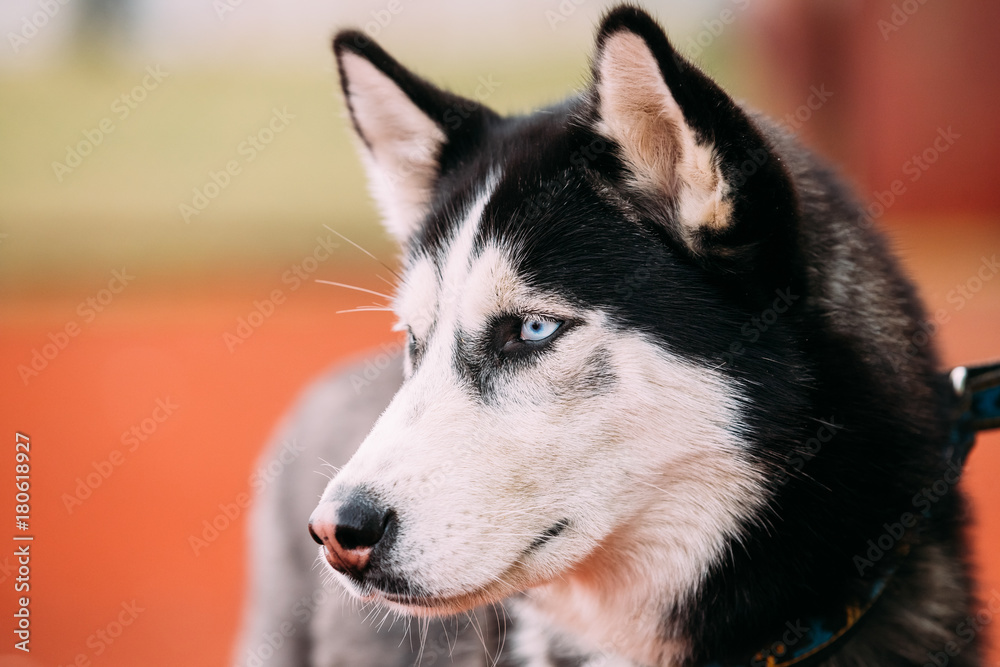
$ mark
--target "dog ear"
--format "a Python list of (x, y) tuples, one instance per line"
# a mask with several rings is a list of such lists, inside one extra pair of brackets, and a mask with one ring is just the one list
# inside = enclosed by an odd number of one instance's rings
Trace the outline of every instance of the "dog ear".
[(356, 31), (343, 31), (336, 36), (333, 43), (343, 92), (353, 125), (363, 146), (362, 154), (368, 173), (370, 187), (383, 215), (387, 229), (404, 245), (420, 228), (429, 206), (437, 178), (475, 143), (485, 124), (496, 115), (478, 103), (441, 90), (407, 70), (366, 35)]
[(595, 130), (614, 142), (627, 171), (627, 186), (637, 191), (657, 220), (700, 261), (731, 273), (744, 273), (764, 266), (781, 244), (770, 242), (778, 237), (789, 238), (794, 232), (797, 205), (787, 172), (751, 119), (717, 84), (678, 54), (654, 19), (636, 7), (622, 6), (607, 14), (599, 30), (593, 66)]

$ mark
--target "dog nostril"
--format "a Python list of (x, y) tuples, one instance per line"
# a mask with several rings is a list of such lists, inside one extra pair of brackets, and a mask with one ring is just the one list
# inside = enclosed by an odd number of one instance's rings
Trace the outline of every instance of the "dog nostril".
[(359, 494), (352, 497), (343, 505), (339, 508), (334, 536), (341, 547), (347, 550), (362, 549), (374, 547), (382, 538), (395, 515), (392, 511), (379, 506), (365, 496)]
[(308, 525), (308, 530), (310, 535), (314, 541), (318, 544), (322, 546), (324, 544), (323, 540), (319, 537), (313, 528), (311, 521)]

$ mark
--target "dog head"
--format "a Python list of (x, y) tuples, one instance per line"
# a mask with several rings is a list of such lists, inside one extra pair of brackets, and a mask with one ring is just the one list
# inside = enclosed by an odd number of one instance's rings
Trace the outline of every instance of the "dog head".
[(334, 43), (343, 89), (375, 195), (389, 229), (404, 247), (404, 268), (393, 306), (407, 341), (404, 383), (355, 455), (329, 484), (312, 518), (311, 529), (324, 556), (351, 592), (415, 614), (451, 614), (531, 588), (579, 586), (612, 591), (615, 581), (654, 581), (667, 606), (690, 594), (768, 497), (765, 466), (753, 448), (745, 380), (759, 357), (784, 347), (787, 323), (772, 325), (765, 349), (728, 359), (742, 323), (787, 284), (797, 212), (789, 177), (759, 128), (715, 83), (675, 52), (659, 25), (638, 9), (624, 7), (608, 13), (598, 31), (589, 89), (559, 105), (526, 116), (502, 117), (479, 103), (443, 91), (412, 74), (361, 32), (340, 33)]

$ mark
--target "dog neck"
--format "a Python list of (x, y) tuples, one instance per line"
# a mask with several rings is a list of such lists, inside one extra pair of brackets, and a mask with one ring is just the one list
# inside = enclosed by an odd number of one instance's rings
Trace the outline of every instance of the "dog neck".
[[(574, 578), (568, 578), (536, 590), (520, 610), (520, 617), (536, 635), (528, 643), (533, 644), (539, 641), (556, 642), (592, 659), (598, 659), (602, 667), (633, 667), (637, 665), (678, 665), (690, 658), (690, 644), (682, 634), (671, 629), (668, 611), (661, 600), (622, 591), (611, 595), (606, 588)], [(749, 652), (737, 660), (713, 660), (704, 667), (737, 667), (741, 665), (758, 665), (762, 667), (790, 667), (817, 663), (837, 649), (841, 641), (851, 636), (867, 613), (881, 597), (895, 569), (873, 583), (865, 599), (851, 602), (837, 613), (821, 618), (811, 618), (775, 628), (773, 638), (754, 652)]]
[[(666, 506), (676, 504), (676, 497), (671, 501), (659, 501), (595, 548), (589, 557), (561, 576), (532, 590), (520, 601), (519, 616), (536, 636), (530, 643), (553, 641), (576, 655), (597, 660), (605, 667), (682, 665), (691, 659), (694, 641), (680, 611), (692, 604), (710, 564), (724, 553), (725, 546), (708, 544), (707, 531), (694, 529), (689, 521), (705, 524), (708, 518), (692, 511), (684, 522)], [(801, 633), (780, 623), (772, 629), (772, 641), (747, 651), (743, 659), (727, 662), (711, 661), (707, 667), (750, 664), (773, 667), (797, 664), (816, 655), (829, 653), (850, 633), (881, 596), (896, 567), (891, 567), (883, 576), (872, 582), (867, 594), (825, 617), (808, 618)], [(650, 517), (667, 519), (657, 525)], [(900, 548), (897, 555), (904, 556), (908, 550)], [(783, 639), (792, 631), (793, 640)]]
[(638, 665), (679, 665), (690, 652), (689, 643), (684, 637), (666, 637), (667, 615), (656, 611), (663, 608), (663, 601), (651, 595), (643, 596), (634, 591), (611, 591), (597, 582), (569, 578), (531, 591), (518, 608), (520, 644), (534, 654), (538, 654), (538, 646), (545, 646), (544, 655), (563, 650), (580, 660), (600, 659), (596, 662), (604, 667), (632, 667)]

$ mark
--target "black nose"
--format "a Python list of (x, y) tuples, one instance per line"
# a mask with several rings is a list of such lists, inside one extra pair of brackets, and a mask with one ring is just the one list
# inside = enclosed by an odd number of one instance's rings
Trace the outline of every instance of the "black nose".
[(339, 571), (357, 576), (361, 575), (368, 566), (373, 547), (379, 543), (395, 520), (395, 513), (361, 491), (354, 493), (343, 502), (329, 501), (320, 503), (309, 519), (309, 532), (314, 541), (325, 547), (324, 552), (329, 563)]
[(382, 539), (392, 515), (389, 510), (372, 501), (369, 497), (362, 494), (354, 494), (343, 504), (337, 510), (337, 522), (334, 533), (336, 540), (342, 548), (348, 550), (369, 548), (373, 547)]

